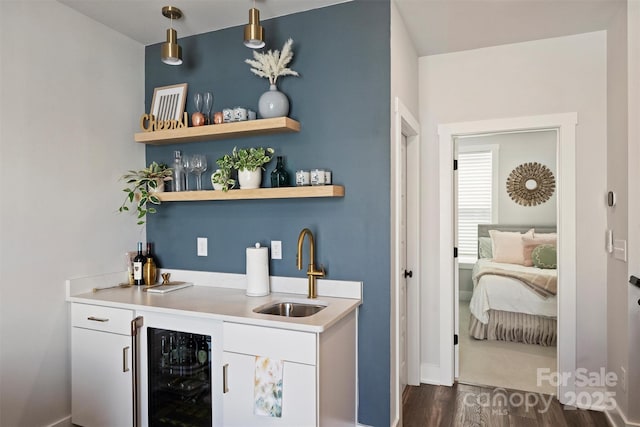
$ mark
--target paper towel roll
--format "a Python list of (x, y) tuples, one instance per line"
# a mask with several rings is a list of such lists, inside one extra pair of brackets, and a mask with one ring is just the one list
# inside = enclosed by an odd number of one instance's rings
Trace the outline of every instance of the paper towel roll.
[(252, 247), (246, 248), (246, 273), (247, 287), (246, 294), (249, 296), (264, 296), (269, 294), (269, 278), (268, 255), (268, 248), (256, 244), (256, 247)]

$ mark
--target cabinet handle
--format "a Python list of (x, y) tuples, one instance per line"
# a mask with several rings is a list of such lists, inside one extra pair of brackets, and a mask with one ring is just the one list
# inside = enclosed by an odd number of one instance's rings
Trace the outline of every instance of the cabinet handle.
[(225, 394), (229, 392), (228, 383), (228, 364), (224, 364), (223, 367), (223, 394)]
[(109, 318), (102, 318), (93, 316), (89, 316), (87, 319), (87, 320), (99, 322), (108, 322), (109, 320)]
[(123, 362), (123, 372), (127, 372), (129, 371), (128, 360), (128, 351), (130, 347), (128, 346), (123, 348), (123, 354), (122, 352)]

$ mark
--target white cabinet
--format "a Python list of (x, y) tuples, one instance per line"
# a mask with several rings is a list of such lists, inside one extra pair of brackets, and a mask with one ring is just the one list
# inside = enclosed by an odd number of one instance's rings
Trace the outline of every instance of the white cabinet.
[[(223, 400), (223, 415), (225, 427), (295, 426), (300, 427), (316, 426), (316, 334), (232, 323), (225, 323), (223, 329), (223, 363), (225, 375), (225, 386)], [(254, 406), (256, 398), (254, 391), (254, 383), (256, 367), (256, 355), (282, 361), (283, 365), (282, 376), (282, 412), (280, 417), (272, 417), (254, 414)]]
[(72, 423), (85, 427), (120, 427), (131, 426), (133, 418), (132, 385), (132, 355), (130, 331), (130, 323), (133, 318), (133, 311), (75, 303), (71, 307), (72, 319)]
[[(305, 427), (310, 426), (354, 426), (356, 422), (356, 312), (353, 312), (321, 334), (224, 322), (223, 331), (223, 360), (226, 386), (223, 398), (224, 427), (269, 426)], [(255, 415), (254, 408), (256, 397), (254, 389), (256, 366), (256, 355), (282, 361), (282, 409), (280, 418)]]

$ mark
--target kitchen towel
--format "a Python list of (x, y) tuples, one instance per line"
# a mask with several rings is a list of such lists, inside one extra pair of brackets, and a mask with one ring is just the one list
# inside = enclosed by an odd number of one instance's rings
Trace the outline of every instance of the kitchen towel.
[(268, 254), (268, 247), (260, 247), (260, 243), (256, 243), (255, 247), (246, 248), (246, 277), (247, 283), (246, 294), (249, 296), (264, 296), (269, 294), (269, 277)]
[(283, 377), (283, 361), (260, 356), (256, 356), (255, 361), (254, 400), (254, 415), (282, 418), (282, 399)]

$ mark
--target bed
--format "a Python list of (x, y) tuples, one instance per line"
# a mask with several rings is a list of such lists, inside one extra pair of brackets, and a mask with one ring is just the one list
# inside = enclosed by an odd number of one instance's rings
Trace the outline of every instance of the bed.
[[(476, 339), (509, 341), (546, 346), (556, 346), (557, 336), (557, 269), (530, 266), (532, 249), (543, 243), (548, 245), (552, 240), (554, 246), (557, 239), (555, 226), (509, 226), (494, 224), (480, 224), (478, 228), (478, 261), (474, 266), (472, 275), (474, 288), (470, 304), (471, 317), (469, 327), (469, 334)], [(521, 233), (529, 251), (529, 261), (522, 263), (520, 259), (504, 259), (504, 248), (501, 254), (492, 253), (491, 234), (496, 238), (506, 236), (515, 239), (513, 232)], [(515, 249), (510, 252), (520, 256)], [(495, 262), (494, 255), (502, 262)]]

